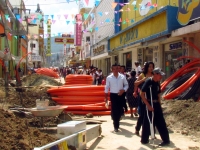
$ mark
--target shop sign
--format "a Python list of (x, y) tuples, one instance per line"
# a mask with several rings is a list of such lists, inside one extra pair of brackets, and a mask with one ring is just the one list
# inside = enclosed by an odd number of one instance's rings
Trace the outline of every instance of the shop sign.
[(103, 50), (104, 52), (105, 47), (106, 46), (102, 45), (94, 49), (93, 50), (93, 54), (98, 54), (102, 52)]
[(169, 50), (175, 50), (183, 48), (182, 47), (182, 42), (176, 42), (178, 43), (169, 44)]
[(60, 44), (74, 44), (74, 38), (67, 38), (63, 37), (61, 38), (55, 38), (55, 43)]
[(138, 29), (137, 28), (135, 29), (131, 29), (130, 32), (127, 32), (120, 36), (120, 44), (124, 44), (130, 41), (130, 40), (137, 39), (138, 35)]
[(184, 0), (179, 0), (179, 5), (177, 17), (178, 22), (182, 25), (186, 25), (188, 24), (190, 20), (194, 20), (195, 19), (200, 18), (200, 1), (198, 0), (188, 0), (190, 1), (186, 0), (188, 1)]
[(31, 55), (31, 53), (28, 57), (28, 61), (37, 62), (37, 61), (41, 61), (42, 60), (40, 55)]
[(123, 46), (130, 43), (139, 41), (146, 38), (151, 37), (153, 38), (153, 35), (157, 35), (156, 34), (168, 31), (167, 20), (167, 12), (165, 11), (162, 12), (164, 13), (160, 13), (159, 15), (154, 16), (154, 18), (153, 19), (149, 19), (144, 21), (139, 24), (136, 25), (131, 28), (126, 30), (111, 38), (110, 39), (110, 45), (109, 49), (111, 50), (121, 46)]

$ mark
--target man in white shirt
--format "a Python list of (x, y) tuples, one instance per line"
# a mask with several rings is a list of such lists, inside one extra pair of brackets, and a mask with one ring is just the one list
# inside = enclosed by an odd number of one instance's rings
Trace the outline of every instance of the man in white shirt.
[(123, 93), (127, 91), (128, 87), (128, 83), (124, 75), (120, 74), (117, 65), (112, 65), (112, 73), (108, 76), (106, 80), (105, 93), (105, 101), (107, 104), (108, 98), (108, 91), (110, 90), (111, 109), (111, 116), (113, 120), (114, 130), (116, 132), (118, 132), (119, 126), (120, 117), (121, 117), (123, 110)]
[(138, 61), (136, 63), (135, 61), (136, 70), (135, 68), (136, 74), (136, 76), (140, 75), (138, 74), (142, 72), (142, 69)]

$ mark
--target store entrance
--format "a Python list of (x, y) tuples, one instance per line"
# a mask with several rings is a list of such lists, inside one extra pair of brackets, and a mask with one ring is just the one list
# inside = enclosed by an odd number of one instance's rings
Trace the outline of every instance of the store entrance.
[(130, 52), (126, 53), (124, 55), (124, 63), (126, 66), (127, 71), (131, 71), (132, 69), (132, 53)]
[(165, 78), (168, 78), (170, 76), (180, 68), (183, 66), (183, 63), (184, 62), (175, 60), (183, 55), (183, 51), (181, 50), (177, 50), (175, 51), (166, 51), (164, 57), (165, 55), (164, 59), (165, 57), (165, 70), (164, 70), (166, 74)]

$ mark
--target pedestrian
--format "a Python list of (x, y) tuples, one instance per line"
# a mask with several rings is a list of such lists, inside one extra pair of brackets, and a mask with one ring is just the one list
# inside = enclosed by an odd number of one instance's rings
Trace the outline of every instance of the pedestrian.
[(136, 72), (136, 76), (139, 76), (139, 72), (143, 71), (142, 70), (142, 69), (139, 62), (137, 61), (135, 62), (136, 70), (135, 68)]
[[(124, 92), (122, 96), (123, 96), (123, 110), (124, 110), (122, 114), (123, 117), (124, 115), (124, 113), (128, 111), (128, 107), (126, 103), (126, 92)], [(124, 76), (127, 80), (126, 75), (126, 67), (123, 65), (121, 65), (120, 68), (120, 72), (119, 73), (123, 75), (124, 75)]]
[(136, 80), (136, 71), (131, 71), (130, 75), (130, 79), (129, 77), (128, 80), (127, 79), (129, 87), (126, 93), (127, 101), (128, 99), (128, 104), (130, 109), (131, 117), (133, 117), (133, 108), (137, 108), (136, 109), (137, 112), (138, 102), (137, 97), (136, 99), (133, 95), (134, 89), (134, 83)]
[(139, 93), (140, 93), (140, 90), (142, 86), (146, 79), (148, 79), (148, 78), (153, 76), (153, 72), (152, 74), (154, 67), (154, 63), (152, 62), (149, 62), (145, 63), (143, 72), (141, 73), (137, 79), (134, 84), (134, 91), (133, 95), (136, 99), (137, 96), (138, 102), (138, 109), (139, 115), (136, 125), (135, 130), (135, 134), (139, 136), (139, 132), (141, 128), (143, 121), (144, 117), (145, 105), (142, 101)]
[[(146, 144), (149, 143), (150, 127), (150, 123), (148, 118), (152, 118), (152, 112), (154, 112), (153, 124), (157, 129), (160, 135), (163, 142), (158, 145), (161, 146), (165, 146), (170, 144), (169, 134), (163, 114), (161, 106), (160, 94), (161, 92), (160, 82), (162, 78), (165, 74), (160, 68), (155, 68), (153, 71), (153, 77), (147, 79), (141, 89), (141, 95), (140, 93), (143, 102), (145, 103), (146, 109), (145, 113), (144, 114), (144, 119), (142, 129), (141, 142), (142, 144)], [(151, 103), (151, 96), (152, 98), (153, 106)], [(148, 115), (147, 113), (148, 110)]]
[(123, 109), (123, 93), (127, 91), (128, 87), (128, 83), (125, 77), (126, 76), (124, 76), (118, 72), (118, 66), (116, 65), (112, 65), (112, 73), (108, 76), (106, 80), (105, 91), (105, 101), (107, 104), (108, 98), (108, 91), (110, 90), (111, 109), (111, 116), (113, 120), (114, 130), (116, 132), (118, 132), (120, 119)]

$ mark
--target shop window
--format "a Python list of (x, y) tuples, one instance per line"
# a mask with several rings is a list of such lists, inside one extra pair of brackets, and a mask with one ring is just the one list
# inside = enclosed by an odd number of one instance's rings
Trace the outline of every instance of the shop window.
[(36, 46), (36, 44), (32, 43), (30, 43), (30, 47), (33, 48), (37, 47)]

